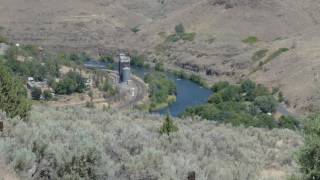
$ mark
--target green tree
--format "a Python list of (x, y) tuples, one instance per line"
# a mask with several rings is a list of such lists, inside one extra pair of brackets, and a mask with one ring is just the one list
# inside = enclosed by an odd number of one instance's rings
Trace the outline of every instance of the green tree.
[(217, 83), (216, 83), (211, 87), (212, 91), (216, 93), (217, 92), (218, 92), (227, 87), (230, 85), (227, 81), (221, 81)]
[(69, 60), (79, 65), (80, 65), (84, 63), (85, 63), (85, 62), (90, 60), (89, 56), (84, 52), (83, 52), (79, 54), (72, 53), (69, 57)]
[(214, 94), (210, 97), (209, 98), (208, 103), (219, 104), (224, 102), (224, 101), (222, 93), (216, 93)]
[(131, 28), (131, 30), (132, 32), (137, 33), (140, 31), (139, 26), (138, 26)]
[(46, 68), (48, 72), (48, 75), (49, 73), (51, 78), (54, 77), (59, 77), (60, 75), (60, 66), (58, 62), (54, 59), (50, 59), (46, 61)]
[(157, 71), (163, 72), (165, 70), (164, 65), (163, 63), (156, 63), (155, 68), (156, 72)]
[(280, 91), (278, 94), (278, 100), (279, 102), (283, 102), (285, 99), (285, 98), (282, 92)]
[(301, 170), (304, 176), (304, 179), (309, 180), (315, 180), (320, 179), (320, 126), (320, 116), (316, 115), (307, 119), (306, 122), (304, 129), (304, 136), (305, 142), (304, 147), (302, 147), (299, 154), (298, 155), (298, 161), (301, 166)]
[(162, 127), (160, 128), (160, 132), (162, 135), (165, 134), (169, 136), (170, 134), (178, 131), (178, 127), (174, 124), (173, 120), (171, 119), (169, 115), (167, 115), (164, 122), (163, 123)]
[(75, 92), (81, 93), (85, 90), (86, 86), (85, 83), (85, 79), (77, 72), (72, 71), (68, 73), (67, 73), (63, 79), (55, 85), (55, 92), (58, 94), (71, 94)]
[(0, 109), (5, 112), (11, 117), (19, 116), (24, 119), (27, 118), (29, 112), (31, 108), (31, 105), (27, 98), (27, 93), (21, 82), (14, 78), (3, 65), (3, 64), (0, 63)]
[(264, 113), (271, 113), (275, 112), (277, 105), (277, 101), (273, 98), (274, 97), (270, 95), (268, 96), (260, 96), (255, 99), (254, 104), (257, 107)]
[(270, 95), (270, 93), (268, 89), (264, 86), (261, 84), (257, 84), (255, 89), (254, 96), (256, 97), (261, 96), (265, 96)]
[(31, 93), (32, 99), (36, 100), (40, 100), (42, 93), (41, 89), (37, 87), (33, 87), (35, 88), (32, 88)]
[(254, 81), (248, 80), (246, 80), (242, 82), (241, 85), (241, 89), (244, 94), (245, 92), (245, 96), (246, 100), (253, 101), (255, 99), (255, 95), (256, 83), (252, 82)]
[(202, 105), (194, 107), (189, 108), (181, 115), (184, 116), (199, 116), (204, 119), (211, 120), (219, 121), (221, 119), (217, 117), (220, 112), (221, 112), (215, 105), (211, 104), (204, 104), (206, 105)]
[(181, 34), (185, 33), (185, 29), (182, 23), (179, 24), (175, 26), (175, 30), (176, 34)]
[(272, 116), (265, 114), (259, 114), (258, 116), (254, 118), (252, 122), (251, 122), (246, 125), (257, 127), (263, 128), (267, 128), (272, 129), (277, 127), (277, 123), (276, 122), (273, 118)]
[(218, 92), (222, 94), (221, 95), (223, 99), (223, 101), (241, 101), (242, 99), (241, 95), (240, 94), (241, 90), (239, 86), (233, 85), (229, 85), (229, 86), (225, 88), (222, 91)]
[(18, 61), (15, 59), (8, 59), (5, 64), (14, 74), (19, 76), (26, 77), (32, 77), (37, 81), (41, 81), (45, 79), (49, 73), (49, 66), (41, 64), (40, 62), (32, 60), (33, 61), (26, 61), (22, 62)]

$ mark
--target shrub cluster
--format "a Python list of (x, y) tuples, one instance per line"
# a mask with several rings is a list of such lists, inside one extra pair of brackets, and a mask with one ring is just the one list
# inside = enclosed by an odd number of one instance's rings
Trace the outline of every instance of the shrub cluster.
[(264, 49), (257, 51), (253, 54), (252, 59), (254, 61), (258, 61), (264, 58), (266, 55), (268, 51), (267, 49)]
[(169, 35), (166, 40), (168, 42), (176, 42), (180, 40), (189, 41), (193, 41), (195, 39), (196, 33), (189, 33), (185, 32), (185, 28), (184, 28), (183, 24), (179, 23), (181, 24), (176, 25), (175, 28), (175, 34)]
[(145, 59), (144, 56), (140, 55), (134, 55), (133, 57), (132, 55), (131, 64), (132, 65), (138, 67), (144, 67), (145, 63)]
[(206, 88), (207, 84), (206, 82), (200, 75), (192, 74), (191, 74), (189, 78), (189, 80), (195, 83), (200, 85), (201, 86), (205, 86)]
[(51, 86), (54, 88), (55, 93), (60, 94), (71, 94), (75, 92), (81, 93), (86, 89), (85, 80), (81, 75), (80, 73), (73, 71), (69, 71), (58, 83), (55, 83)]
[(246, 43), (252, 45), (258, 42), (258, 38), (254, 36), (250, 36), (245, 39), (241, 41), (244, 43)]
[(268, 57), (265, 61), (264, 64), (266, 64), (282, 54), (283, 53), (287, 52), (288, 51), (290, 50), (287, 48), (279, 48), (278, 50), (274, 52), (269, 56)]
[[(287, 48), (280, 48), (268, 56), (265, 60), (261, 61), (259, 61), (259, 65), (255, 68), (252, 70), (251, 74), (256, 72), (261, 69), (264, 65), (270, 62), (282, 54), (290, 50)], [(263, 50), (257, 52), (253, 55), (252, 59), (254, 60), (257, 60), (262, 59), (265, 55), (263, 51)]]
[(114, 58), (111, 56), (109, 55), (105, 55), (107, 56), (101, 56), (99, 59), (99, 61), (109, 63), (114, 63)]
[(145, 81), (149, 86), (151, 104), (150, 106), (151, 110), (156, 110), (159, 106), (163, 107), (163, 103), (166, 106), (171, 103), (171, 96), (175, 96), (176, 92), (176, 86), (174, 82), (167, 77), (164, 73), (159, 72), (156, 72), (149, 74), (145, 77)]
[(162, 72), (165, 71), (164, 64), (160, 62), (159, 62), (155, 64), (155, 70), (158, 71)]
[(80, 53), (73, 53), (68, 56), (68, 60), (78, 65), (81, 65), (90, 60), (89, 56), (84, 52)]
[(140, 30), (139, 26), (136, 26), (130, 29), (133, 33), (138, 33)]

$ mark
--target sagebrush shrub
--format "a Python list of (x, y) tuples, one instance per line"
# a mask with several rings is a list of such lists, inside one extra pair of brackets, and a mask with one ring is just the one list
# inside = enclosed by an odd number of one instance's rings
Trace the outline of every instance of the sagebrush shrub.
[(0, 139), (0, 156), (5, 158), (6, 162), (24, 179), (103, 179), (114, 180), (137, 179), (171, 179), (178, 180), (187, 178), (188, 172), (195, 171), (198, 180), (215, 179), (231, 180), (236, 179), (256, 179), (260, 178), (262, 170), (270, 168), (271, 163), (273, 168), (288, 173), (295, 171), (297, 167), (292, 158), (292, 152), (301, 145), (301, 137), (292, 131), (281, 129), (270, 130), (254, 128), (234, 127), (227, 125), (218, 125), (214, 122), (186, 119), (182, 121), (178, 119), (172, 119), (180, 129), (169, 136), (164, 136), (159, 133), (163, 117), (156, 115), (147, 115), (140, 112), (117, 112), (113, 111), (103, 112), (92, 109), (73, 108), (65, 109), (53, 109), (42, 107), (35, 107), (28, 122), (20, 122), (12, 120), (6, 120), (8, 123), (6, 131), (7, 137)]

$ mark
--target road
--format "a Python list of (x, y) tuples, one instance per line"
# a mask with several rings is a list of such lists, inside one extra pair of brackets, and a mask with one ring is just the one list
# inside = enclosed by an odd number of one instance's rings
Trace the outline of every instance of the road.
[(147, 96), (148, 96), (148, 92), (146, 84), (139, 78), (135, 76), (132, 76), (132, 80), (131, 83), (135, 86), (130, 90), (132, 90), (131, 99), (127, 102), (118, 107), (120, 108), (124, 108), (133, 107), (133, 106), (138, 104), (146, 100)]
[[(148, 90), (147, 86), (144, 82), (143, 80), (142, 80), (138, 77), (134, 75), (131, 76), (131, 82), (130, 80), (129, 85), (119, 85), (123, 88), (127, 90), (126, 97), (123, 99), (119, 102), (112, 105), (111, 106), (115, 108), (118, 108), (123, 109), (132, 107), (140, 103), (145, 101), (148, 95)], [(109, 72), (112, 77), (113, 75), (114, 81), (114, 83), (118, 83), (118, 76), (117, 72), (108, 70), (105, 70)]]

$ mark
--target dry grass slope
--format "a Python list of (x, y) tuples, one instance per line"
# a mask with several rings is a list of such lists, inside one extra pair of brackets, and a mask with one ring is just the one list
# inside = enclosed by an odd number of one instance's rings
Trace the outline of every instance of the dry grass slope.
[(63, 109), (50, 109), (42, 107), (37, 107), (32, 111), (29, 123), (6, 119), (5, 137), (0, 139), (0, 155), (5, 158), (10, 167), (16, 170), (22, 179), (68, 179), (73, 178), (122, 180), (129, 179), (135, 180), (140, 179), (148, 180), (153, 179), (168, 179), (181, 180), (185, 179), (189, 171), (196, 171), (198, 180), (206, 180), (217, 179), (221, 180), (246, 179), (284, 179), (286, 175), (296, 171), (297, 165), (293, 160), (292, 153), (302, 142), (301, 137), (293, 131), (281, 129), (271, 131), (253, 128), (236, 128), (226, 125), (217, 125), (211, 122), (186, 119), (186, 120), (175, 119), (180, 131), (169, 137), (160, 135), (159, 131), (163, 117), (147, 115), (136, 112), (121, 113), (117, 112), (103, 112), (77, 108)]

